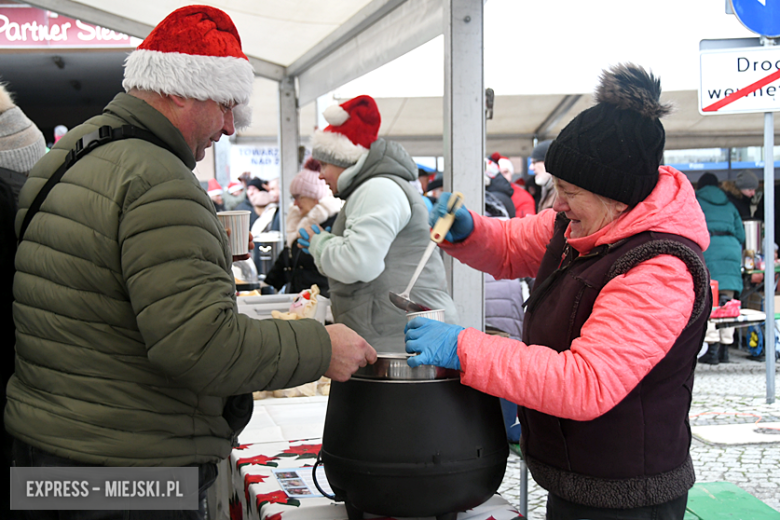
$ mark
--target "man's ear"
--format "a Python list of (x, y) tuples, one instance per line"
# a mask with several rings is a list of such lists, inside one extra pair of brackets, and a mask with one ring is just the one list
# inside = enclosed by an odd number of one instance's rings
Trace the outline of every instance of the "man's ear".
[(172, 94), (167, 94), (167, 96), (177, 107), (182, 108), (186, 105), (188, 99), (181, 96), (180, 96)]

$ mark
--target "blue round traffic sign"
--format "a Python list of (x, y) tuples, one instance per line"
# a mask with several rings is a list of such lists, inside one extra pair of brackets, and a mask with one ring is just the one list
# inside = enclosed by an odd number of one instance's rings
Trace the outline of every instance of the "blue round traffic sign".
[(758, 34), (769, 37), (776, 37), (780, 36), (780, 0), (731, 0), (734, 13), (742, 24), (748, 29)]

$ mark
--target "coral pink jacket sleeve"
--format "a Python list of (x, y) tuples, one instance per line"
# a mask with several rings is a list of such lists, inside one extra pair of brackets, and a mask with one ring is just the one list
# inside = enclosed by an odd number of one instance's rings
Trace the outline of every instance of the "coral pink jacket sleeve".
[[(570, 350), (559, 353), (547, 347), (487, 335), (471, 328), (459, 333), (458, 347), (463, 383), (485, 392), (503, 397), (524, 406), (559, 417), (580, 420), (590, 420), (609, 411), (627, 395), (668, 352), (689, 320), (694, 302), (693, 279), (683, 262), (675, 257), (664, 255), (644, 262), (609, 282), (598, 295), (591, 315), (581, 329), (581, 336), (572, 342)], [(459, 244), (443, 243), (442, 248), (464, 263), (499, 278), (535, 276), (554, 229), (555, 211), (547, 210), (535, 216), (503, 221), (474, 215), (474, 232)], [(695, 241), (703, 251), (709, 244), (706, 222), (687, 178), (675, 169), (663, 165), (659, 170), (659, 181), (652, 193), (633, 209), (592, 236), (567, 240), (581, 252), (603, 243), (611, 243), (647, 230), (681, 235)]]
[(479, 390), (554, 416), (577, 420), (590, 420), (606, 413), (622, 400), (638, 383), (669, 351), (690, 317), (694, 300), (692, 278), (682, 261), (674, 257), (664, 255), (642, 263), (624, 275), (617, 277), (606, 285), (595, 302), (593, 312), (582, 328), (580, 337), (571, 343), (571, 350), (560, 353), (546, 347), (488, 335), (470, 327), (459, 334), (458, 351), (462, 369), (462, 382)]
[(465, 264), (492, 275), (495, 279), (510, 279), (535, 276), (547, 246), (553, 234), (556, 213), (551, 209), (534, 216), (504, 220), (488, 218), (471, 212), (474, 222), (474, 229), (467, 239), (456, 244), (444, 242), (440, 245), (443, 250)]

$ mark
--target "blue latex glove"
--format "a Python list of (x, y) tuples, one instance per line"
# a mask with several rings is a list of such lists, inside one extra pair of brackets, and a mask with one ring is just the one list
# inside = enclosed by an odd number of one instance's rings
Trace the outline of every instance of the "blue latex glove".
[[(445, 238), (452, 243), (460, 242), (468, 237), (472, 232), (474, 228), (474, 224), (472, 216), (465, 206), (461, 206), (456, 212), (453, 224)], [(433, 228), (438, 219), (447, 213), (447, 207), (452, 194), (448, 192), (443, 192), (429, 214), (429, 226)]]
[[(297, 239), (297, 243), (301, 246), (304, 253), (309, 254), (310, 238), (308, 233), (305, 228), (300, 228), (298, 233), (302, 236)], [(314, 234), (320, 234), (320, 229), (317, 225), (313, 225), (312, 230)]]
[(419, 353), (419, 355), (411, 357), (407, 360), (409, 366), (414, 367), (425, 364), (435, 365), (441, 367), (460, 370), (460, 363), (457, 353), (457, 342), (459, 333), (464, 329), (463, 327), (421, 317), (416, 317), (406, 324), (405, 331), (406, 349), (407, 353)]

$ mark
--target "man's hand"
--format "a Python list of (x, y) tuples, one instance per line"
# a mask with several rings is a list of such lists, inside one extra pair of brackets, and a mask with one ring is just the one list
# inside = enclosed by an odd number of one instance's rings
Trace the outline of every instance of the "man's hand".
[(332, 347), (332, 354), (329, 367), (325, 375), (333, 380), (341, 382), (347, 381), (359, 368), (376, 362), (378, 353), (365, 340), (355, 332), (342, 324), (333, 324), (325, 327), (330, 336)]

